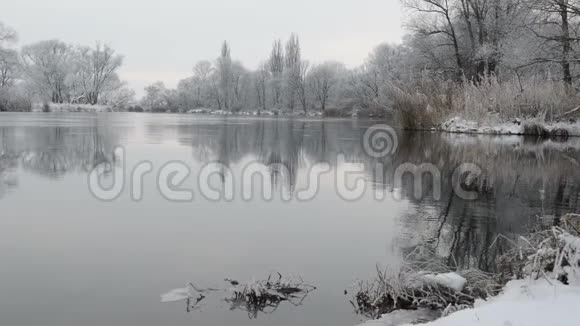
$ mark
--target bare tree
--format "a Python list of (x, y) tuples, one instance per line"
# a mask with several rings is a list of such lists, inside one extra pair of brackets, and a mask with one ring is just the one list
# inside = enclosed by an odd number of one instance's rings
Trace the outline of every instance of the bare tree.
[(464, 71), (464, 61), (460, 51), (460, 41), (453, 18), (453, 0), (403, 0), (403, 4), (407, 7), (423, 15), (411, 27), (414, 32), (423, 37), (437, 37), (441, 40), (434, 46), (439, 47), (452, 47), (456, 64), (456, 77), (460, 78)]
[(123, 59), (121, 55), (116, 55), (113, 49), (106, 45), (102, 46), (101, 44), (97, 43), (96, 47), (91, 52), (89, 64), (90, 74), (90, 85), (91, 87), (87, 95), (88, 103), (93, 105), (98, 103), (99, 97), (108, 83), (112, 82), (117, 78), (116, 71), (121, 67)]
[(120, 109), (126, 108), (130, 105), (135, 102), (135, 90), (128, 88), (125, 84), (111, 91), (106, 93), (102, 95), (103, 102), (111, 106), (115, 109)]
[(364, 65), (350, 74), (349, 83), (350, 88), (362, 108), (373, 108), (390, 109), (391, 100), (388, 94), (392, 87), (400, 84), (404, 82), (409, 82), (413, 75), (408, 71), (413, 69), (407, 68), (410, 52), (406, 47), (399, 45), (381, 44), (374, 49), (369, 56)]
[(281, 86), (284, 69), (284, 56), (282, 44), (280, 40), (274, 42), (269, 60), (269, 65), (272, 76), (271, 83), (272, 81), (273, 97), (273, 103), (275, 107), (279, 107), (281, 100), (282, 84)]
[(15, 41), (17, 38), (17, 34), (15, 30), (5, 25), (4, 23), (0, 22), (0, 45), (2, 45), (2, 43)]
[(158, 81), (146, 87), (145, 88), (145, 95), (142, 100), (142, 105), (149, 110), (154, 112), (159, 111), (165, 111), (169, 104), (167, 100), (168, 98), (168, 91), (163, 82)]
[(309, 70), (309, 63), (306, 61), (302, 61), (299, 65), (296, 76), (292, 81), (294, 85), (294, 88), (296, 91), (302, 106), (304, 113), (307, 113), (308, 109), (308, 85), (306, 80)]
[(235, 61), (232, 66), (232, 79), (231, 86), (233, 95), (232, 104), (232, 108), (238, 110), (246, 106), (247, 98), (247, 93), (246, 89), (249, 83), (249, 75), (247, 71), (244, 67), (241, 62)]
[(17, 38), (16, 32), (11, 28), (6, 26), (0, 21), (0, 88), (7, 86), (13, 81), (16, 75), (18, 67), (18, 55), (16, 51), (8, 48), (4, 48), (4, 44), (15, 42)]
[(260, 110), (267, 110), (267, 85), (270, 78), (270, 74), (268, 68), (266, 64), (261, 64), (259, 69), (254, 75), (254, 85), (256, 94), (258, 109), (258, 113), (260, 113)]
[(66, 98), (68, 90), (65, 82), (71, 68), (70, 61), (73, 52), (70, 46), (58, 40), (48, 40), (39, 42), (22, 48), (22, 55), (27, 75), (37, 87), (40, 92), (47, 93), (53, 103), (63, 103)]
[(580, 61), (574, 56), (577, 52), (577, 47), (580, 37), (578, 34), (578, 30), (580, 23), (580, 14), (578, 2), (573, 0), (531, 0), (527, 2), (533, 14), (533, 20), (529, 28), (542, 43), (542, 53), (537, 57), (532, 59), (530, 64), (545, 63), (557, 63), (561, 66), (562, 78), (567, 84), (571, 85), (573, 80), (572, 65)]
[(12, 84), (13, 80), (17, 77), (19, 63), (18, 60), (18, 54), (15, 50), (9, 49), (5, 49), (0, 47), (0, 88), (6, 87)]
[(194, 77), (193, 75), (194, 85), (197, 101), (197, 106), (203, 106), (207, 105), (207, 100), (210, 96), (211, 88), (211, 83), (210, 79), (214, 69), (210, 61), (202, 60), (195, 65), (193, 69)]
[(344, 70), (344, 66), (342, 64), (335, 62), (327, 62), (320, 65), (314, 66), (308, 75), (309, 84), (323, 112), (326, 110), (329, 98), (330, 98), (331, 94), (339, 82), (340, 73)]
[(224, 106), (226, 110), (230, 110), (231, 98), (230, 90), (233, 78), (233, 72), (231, 54), (231, 50), (227, 42), (225, 40), (222, 45), (221, 52), (220, 56), (217, 61), (217, 71), (219, 75), (219, 86), (220, 94), (222, 99), (220, 101)]
[(286, 75), (285, 77), (286, 91), (288, 107), (292, 110), (294, 109), (295, 101), (295, 97), (298, 90), (297, 88), (300, 81), (299, 82), (302, 67), (301, 66), (302, 63), (301, 58), (301, 51), (299, 39), (295, 34), (291, 34), (290, 39), (286, 42), (285, 63), (285, 71)]

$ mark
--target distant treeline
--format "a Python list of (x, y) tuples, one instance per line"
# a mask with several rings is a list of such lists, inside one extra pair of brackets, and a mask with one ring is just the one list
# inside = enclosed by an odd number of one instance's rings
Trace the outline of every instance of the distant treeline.
[(253, 110), (322, 111), (328, 114), (349, 115), (355, 112), (373, 112), (394, 111), (404, 125), (410, 127), (427, 127), (440, 122), (454, 114), (463, 114), (472, 119), (482, 119), (489, 116), (503, 120), (519, 117), (538, 117), (554, 119), (577, 104), (577, 84), (579, 56), (580, 4), (575, 0), (402, 0), (409, 17), (406, 23), (408, 33), (400, 45), (382, 44), (375, 48), (360, 67), (349, 69), (337, 62), (326, 62), (315, 66), (302, 58), (299, 38), (292, 34), (285, 44), (279, 40), (274, 42), (270, 53), (256, 71), (248, 70), (239, 62), (232, 59), (232, 49), (225, 41), (217, 60), (198, 62), (194, 67), (192, 76), (180, 81), (176, 89), (168, 89), (159, 81), (146, 88), (143, 106), (153, 111), (184, 111), (194, 108), (204, 108), (233, 111), (249, 109)]
[(156, 82), (145, 88), (145, 95), (139, 103), (134, 101), (134, 93), (120, 82), (116, 72), (123, 60), (105, 45), (91, 48), (68, 45), (58, 41), (46, 41), (23, 47), (19, 53), (6, 47), (17, 35), (6, 26), (0, 25), (0, 83), (3, 109), (20, 100), (40, 99), (44, 101), (111, 105), (123, 110), (141, 110), (157, 112), (185, 112), (195, 109), (221, 110), (233, 112), (240, 110), (302, 112), (318, 111), (328, 115), (381, 115), (392, 111), (406, 127), (429, 127), (455, 115), (461, 115), (474, 120), (493, 119), (507, 121), (514, 118), (540, 118), (548, 120), (562, 120), (567, 112), (575, 108), (580, 99), (577, 92), (580, 57), (580, 0), (402, 0), (408, 18), (404, 25), (408, 32), (401, 45), (382, 44), (374, 48), (361, 66), (351, 69), (338, 62), (310, 63), (302, 57), (299, 37), (293, 34), (286, 41), (276, 40), (257, 69), (251, 71), (234, 58), (235, 51), (225, 41), (216, 59), (194, 63), (192, 75), (180, 81), (175, 89), (167, 89), (162, 82)]
[(97, 43), (94, 47), (67, 44), (58, 40), (47, 40), (24, 46), (19, 50), (9, 47), (17, 41), (17, 33), (0, 22), (0, 111), (28, 111), (32, 109), (32, 104), (36, 102), (42, 103), (69, 104), (86, 104), (91, 105), (102, 104), (114, 107), (125, 107), (134, 100), (134, 92), (125, 86), (120, 80), (117, 73), (124, 59), (108, 46)]

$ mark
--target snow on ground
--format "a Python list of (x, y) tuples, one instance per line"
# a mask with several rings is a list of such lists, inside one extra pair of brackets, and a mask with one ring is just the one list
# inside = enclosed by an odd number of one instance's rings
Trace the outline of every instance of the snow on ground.
[[(537, 281), (521, 280), (509, 282), (500, 295), (487, 301), (479, 300), (473, 309), (462, 310), (445, 317), (422, 325), (429, 326), (565, 326), (575, 326), (580, 325), (580, 286), (567, 286), (557, 281), (541, 279)], [(380, 320), (366, 322), (360, 326), (390, 326), (401, 325), (401, 323), (394, 324), (392, 314), (386, 314)]]
[[(114, 110), (110, 106), (102, 105), (77, 104), (61, 103), (63, 104), (53, 103), (48, 104), (48, 110), (51, 112), (110, 112)], [(34, 103), (31, 111), (37, 112), (41, 112), (45, 111), (44, 104), (40, 103)]]
[[(534, 121), (523, 121), (517, 120), (513, 122), (481, 123), (464, 119), (459, 117), (453, 117), (442, 124), (439, 129), (446, 132), (455, 133), (489, 134), (502, 135), (524, 135), (524, 125), (527, 123), (538, 123)], [(557, 129), (566, 129), (571, 136), (580, 136), (580, 124), (576, 123), (541, 123), (545, 128), (550, 131)]]
[(192, 286), (189, 283), (187, 286), (183, 288), (179, 288), (172, 290), (167, 293), (161, 295), (161, 302), (173, 302), (185, 300), (189, 298), (191, 298), (195, 296), (195, 291)]
[(409, 323), (419, 323), (424, 322), (431, 321), (441, 316), (441, 312), (429, 309), (422, 308), (417, 310), (399, 310), (383, 316), (380, 320), (372, 320), (365, 323), (364, 326), (396, 326), (403, 325)]
[(454, 117), (443, 123), (441, 127), (445, 131), (455, 133), (476, 133), (495, 134), (514, 135), (518, 135), (523, 133), (523, 124), (509, 123), (499, 123), (491, 125), (480, 124), (474, 121), (470, 121), (459, 117)]
[(465, 286), (468, 281), (457, 273), (445, 273), (443, 274), (431, 274), (423, 275), (423, 279), (433, 284), (437, 284), (449, 288), (453, 289), (456, 291), (461, 292)]
[(540, 152), (544, 150), (554, 150), (564, 152), (568, 151), (572, 149), (576, 150), (580, 149), (580, 137), (571, 137), (563, 141), (556, 139), (545, 139), (540, 142), (533, 142), (527, 141), (523, 137), (515, 135), (503, 135), (500, 137), (490, 137), (490, 135), (480, 134), (471, 134), (447, 133), (442, 137), (449, 146), (454, 147), (481, 146), (479, 147), (487, 148), (490, 146), (510, 146), (515, 149), (519, 149), (531, 152), (535, 151)]
[(235, 112), (223, 110), (216, 110), (210, 109), (201, 108), (189, 110), (185, 113), (192, 114), (199, 114), (222, 115), (249, 116), (296, 116), (319, 117), (323, 116), (321, 112), (311, 112), (305, 113), (300, 110), (293, 111), (263, 110), (259, 112), (257, 111), (241, 111)]

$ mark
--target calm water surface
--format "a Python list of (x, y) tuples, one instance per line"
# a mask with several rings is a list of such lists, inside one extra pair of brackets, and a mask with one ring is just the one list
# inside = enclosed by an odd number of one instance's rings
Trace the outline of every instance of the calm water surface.
[[(400, 254), (425, 241), (441, 256), (460, 263), (493, 271), (493, 257), (501, 248), (488, 248), (498, 234), (520, 233), (535, 215), (578, 212), (580, 152), (578, 139), (565, 142), (540, 141), (513, 137), (468, 136), (431, 133), (399, 133), (399, 149), (393, 157), (377, 160), (366, 155), (361, 146), (361, 137), (373, 121), (227, 118), (178, 115), (119, 114), (0, 114), (0, 324), (13, 326), (122, 325), (146, 326), (151, 325), (354, 325), (360, 322), (343, 292), (357, 280), (372, 277), (376, 264), (397, 264)], [(274, 272), (301, 275), (305, 281), (318, 287), (300, 306), (282, 305), (274, 312), (250, 320), (245, 312), (231, 309), (220, 297), (208, 301), (198, 310), (187, 313), (183, 303), (160, 304), (160, 295), (189, 281), (204, 287), (224, 287), (224, 277), (244, 281), (263, 278)], [(230, 168), (238, 179), (247, 163), (257, 161), (265, 164), (280, 163), (287, 167), (285, 175), (270, 169), (275, 199), (242, 201), (238, 192), (232, 202), (212, 202), (201, 196), (194, 177), (207, 162), (219, 162)], [(152, 161), (155, 172), (145, 177), (143, 201), (132, 201), (128, 186), (119, 198), (108, 203), (93, 198), (87, 184), (87, 173), (99, 163), (124, 164), (128, 169), (142, 161)], [(189, 166), (192, 174), (183, 185), (194, 190), (194, 201), (178, 203), (167, 201), (155, 187), (155, 174), (165, 163), (180, 160)], [(402, 163), (432, 163), (440, 169), (443, 180), (440, 199), (433, 196), (433, 183), (426, 179), (423, 198), (414, 198), (412, 180), (405, 179), (401, 187), (394, 187), (393, 170)], [(360, 200), (349, 202), (341, 199), (335, 190), (335, 175), (346, 168), (335, 159), (339, 153), (369, 169), (363, 174), (368, 190)], [(471, 189), (478, 192), (478, 200), (468, 202), (453, 195), (450, 178), (456, 166), (463, 162), (477, 163), (484, 171)], [(278, 195), (304, 188), (311, 165), (328, 161), (333, 171), (321, 177), (319, 193), (311, 201), (284, 201)], [(125, 147), (126, 155), (122, 163), (114, 154), (115, 146)], [(377, 162), (384, 165), (381, 174), (373, 168)], [(376, 192), (386, 193), (385, 199), (376, 201)]]

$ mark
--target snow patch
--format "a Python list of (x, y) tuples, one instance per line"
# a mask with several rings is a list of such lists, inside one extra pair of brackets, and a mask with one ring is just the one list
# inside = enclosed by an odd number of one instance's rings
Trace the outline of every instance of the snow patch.
[[(579, 324), (580, 314), (578, 307), (580, 303), (580, 287), (562, 285), (560, 282), (542, 279), (532, 282), (521, 280), (509, 282), (504, 289), (503, 293), (489, 301), (477, 300), (474, 308), (459, 311), (448, 316), (422, 325), (431, 326), (545, 326), (549, 325), (568, 326), (575, 326)], [(383, 316), (380, 320), (370, 321), (361, 325), (368, 326), (393, 326), (391, 313)]]
[[(445, 132), (454, 133), (488, 134), (499, 135), (524, 135), (524, 127), (527, 123), (540, 125), (550, 132), (558, 130), (566, 130), (569, 136), (580, 136), (580, 123), (564, 123), (560, 122), (556, 123), (543, 123), (532, 120), (523, 121), (519, 119), (515, 119), (510, 122), (496, 122), (480, 123), (458, 117), (453, 117), (442, 124), (438, 129)], [(493, 121), (495, 119), (489, 119)]]
[[(110, 112), (114, 111), (111, 106), (103, 105), (76, 104), (64, 103), (48, 103), (48, 111), (53, 112)], [(34, 103), (32, 107), (32, 112), (41, 112), (45, 111), (45, 104), (39, 103)]]
[(161, 296), (161, 302), (173, 302), (185, 300), (194, 297), (195, 293), (195, 292), (191, 285), (190, 285), (185, 286), (187, 287), (174, 289), (162, 295)]
[(470, 121), (459, 117), (455, 117), (450, 119), (442, 124), (442, 130), (453, 133), (471, 133), (511, 135), (521, 135), (524, 131), (523, 124), (521, 121), (517, 120), (511, 123), (498, 123), (486, 125), (484, 124), (480, 124), (474, 121)]
[(443, 286), (454, 290), (460, 292), (463, 290), (467, 282), (467, 280), (458, 274), (451, 272), (452, 273), (436, 274), (429, 274), (423, 275), (423, 279), (431, 284), (435, 284)]
[(440, 317), (441, 313), (437, 311), (424, 308), (416, 310), (398, 310), (388, 314), (383, 315), (381, 319), (368, 321), (362, 325), (367, 326), (396, 326), (406, 324), (412, 324), (428, 322)]

